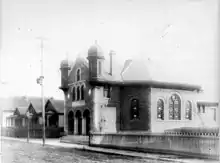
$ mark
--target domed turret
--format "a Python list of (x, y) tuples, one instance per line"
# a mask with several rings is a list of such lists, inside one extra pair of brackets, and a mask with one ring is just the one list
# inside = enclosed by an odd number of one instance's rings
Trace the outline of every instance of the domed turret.
[(60, 64), (61, 76), (61, 84), (60, 89), (64, 90), (62, 91), (67, 91), (68, 89), (68, 72), (70, 69), (70, 62), (66, 59), (64, 60), (62, 60)]
[(104, 54), (102, 49), (97, 43), (96, 41), (95, 44), (90, 47), (88, 51), (88, 57), (93, 57), (104, 58)]
[(66, 59), (64, 60), (62, 60), (60, 64), (60, 68), (67, 67), (71, 66), (70, 65), (68, 60)]
[(88, 56), (87, 58), (89, 62), (89, 69), (90, 79), (95, 80), (102, 80), (103, 76), (103, 68), (105, 57), (104, 59), (104, 54), (102, 49), (97, 43), (96, 41), (95, 44), (90, 47), (88, 51)]

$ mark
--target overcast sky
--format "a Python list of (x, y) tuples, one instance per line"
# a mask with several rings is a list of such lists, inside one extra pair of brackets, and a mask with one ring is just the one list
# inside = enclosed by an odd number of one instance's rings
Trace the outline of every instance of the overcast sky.
[(60, 78), (59, 65), (61, 60), (65, 58), (67, 53), (70, 58), (74, 59), (78, 53), (86, 52), (96, 39), (106, 53), (111, 49), (116, 51), (117, 55), (115, 56), (118, 62), (122, 64), (125, 59), (134, 58), (150, 58), (154, 61), (164, 66), (169, 70), (175, 70), (178, 74), (184, 78), (188, 76), (191, 81), (200, 85), (204, 88), (207, 100), (214, 100), (218, 99), (217, 93), (218, 73), (217, 61), (218, 53), (217, 43), (219, 45), (218, 36), (218, 0), (2, 0), (1, 17), (2, 32), (1, 39), (1, 79), (9, 83), (1, 86), (0, 96), (17, 95), (33, 95), (40, 96), (40, 86), (36, 84), (36, 79), (40, 74), (40, 42), (35, 37), (42, 36), (46, 38), (44, 51), (45, 61), (45, 95), (63, 99), (63, 94), (58, 88), (60, 84)]

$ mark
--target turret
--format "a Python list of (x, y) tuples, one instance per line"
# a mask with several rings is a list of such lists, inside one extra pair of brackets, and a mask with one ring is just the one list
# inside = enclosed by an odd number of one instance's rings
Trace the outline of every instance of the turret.
[(61, 73), (61, 83), (60, 90), (61, 88), (64, 92), (68, 90), (68, 72), (70, 69), (70, 65), (68, 61), (69, 60), (65, 60), (61, 61), (60, 67)]
[(102, 49), (101, 48), (96, 42), (94, 45), (89, 48), (88, 52), (88, 56), (87, 58), (89, 62), (89, 72), (90, 80), (103, 80), (103, 74), (104, 60), (105, 60)]

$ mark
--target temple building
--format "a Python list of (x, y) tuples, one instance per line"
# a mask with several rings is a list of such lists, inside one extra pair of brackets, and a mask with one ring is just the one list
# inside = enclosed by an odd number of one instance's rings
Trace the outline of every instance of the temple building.
[[(198, 96), (202, 90), (201, 86), (183, 83), (173, 80), (168, 80), (167, 74), (158, 74), (159, 67), (155, 67), (150, 59), (146, 61), (134, 60), (126, 60), (122, 67), (118, 66), (114, 59), (115, 51), (109, 51), (109, 62), (106, 62), (105, 55), (101, 47), (96, 43), (88, 49), (87, 58), (80, 56), (72, 63), (67, 60), (61, 61), (61, 84), (60, 88), (64, 93), (64, 132), (68, 135), (87, 135), (90, 133), (127, 133), (131, 132), (152, 133), (162, 133), (172, 128), (191, 127), (203, 127), (203, 121), (207, 121), (201, 114), (199, 110), (201, 106), (208, 107), (207, 103), (198, 102)], [(218, 102), (211, 105), (213, 109), (212, 118), (213, 123), (209, 127), (217, 126)], [(104, 67), (109, 64), (109, 71)]]

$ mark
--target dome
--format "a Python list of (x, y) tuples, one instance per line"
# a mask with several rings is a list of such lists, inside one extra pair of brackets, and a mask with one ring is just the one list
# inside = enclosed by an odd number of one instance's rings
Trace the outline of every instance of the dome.
[(96, 43), (90, 47), (88, 51), (88, 56), (94, 56), (103, 57), (103, 51), (101, 47)]
[(64, 60), (62, 60), (60, 66), (61, 67), (69, 67), (70, 65), (68, 60), (66, 59)]

